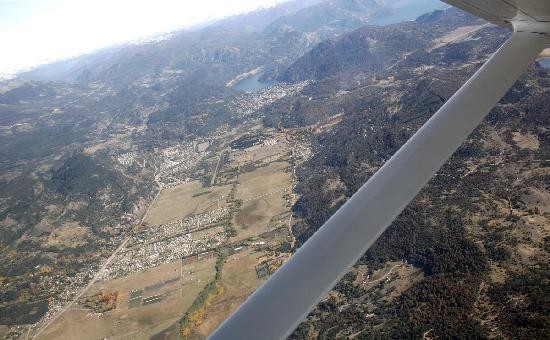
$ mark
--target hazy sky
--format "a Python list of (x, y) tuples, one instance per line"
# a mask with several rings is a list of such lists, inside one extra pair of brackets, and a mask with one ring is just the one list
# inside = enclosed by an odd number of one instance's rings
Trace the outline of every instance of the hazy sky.
[(266, 7), (285, 0), (0, 0), (0, 75), (45, 62), (77, 55), (99, 48), (196, 24), (204, 21), (249, 11), (259, 7)]

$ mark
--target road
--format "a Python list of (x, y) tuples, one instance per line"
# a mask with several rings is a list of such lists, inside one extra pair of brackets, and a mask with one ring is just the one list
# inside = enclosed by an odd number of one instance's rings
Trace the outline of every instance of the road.
[(369, 282), (364, 283), (364, 285), (367, 284), (371, 284), (376, 282), (381, 281), (388, 277), (392, 272), (395, 268), (402, 266), (402, 264), (398, 264), (394, 266), (393, 266), (387, 274), (380, 278)]
[(157, 184), (159, 188), (155, 196), (148, 207), (147, 208), (140, 221), (139, 226), (141, 226), (145, 220), (158, 197), (162, 191), (162, 187), (163, 188), (161, 184), (155, 176), (155, 181)]
[(158, 168), (156, 160), (155, 158), (154, 167), (155, 165), (154, 181), (158, 188), (158, 190), (155, 196), (147, 208), (140, 221), (138, 225), (141, 226), (145, 220), (158, 197), (162, 191), (163, 187), (162, 183), (159, 181), (160, 171), (159, 166)]
[(65, 312), (87, 291), (88, 291), (104, 272), (107, 267), (114, 259), (119, 252), (123, 249), (126, 244), (131, 238), (127, 236), (119, 246), (108, 259), (107, 259), (96, 273), (92, 279), (73, 299), (60, 310), (43, 326), (39, 329), (37, 333), (33, 335), (33, 339), (39, 336), (44, 330), (61, 316)]
[(218, 169), (224, 154), (227, 150), (223, 150), (220, 154), (219, 159), (218, 159), (216, 167), (211, 180), (210, 186), (213, 186), (215, 184), (215, 180), (216, 178)]
[[(296, 167), (304, 161), (302, 158), (302, 161), (294, 164), (293, 168), (292, 169), (293, 173), (292, 176), (292, 180), (293, 182), (291, 186), (292, 204), (293, 206), (296, 202), (296, 198), (295, 189), (298, 179), (296, 175)], [(294, 248), (296, 243), (296, 240), (293, 233), (292, 228), (292, 208), (291, 208), (289, 216), (288, 224), (288, 228), (289, 234), (291, 238), (291, 244), (292, 248)], [(291, 148), (291, 156), (293, 159), (294, 155), (294, 150), (295, 149)]]
[[(105, 270), (115, 258), (118, 254), (125, 246), (130, 239), (130, 237), (126, 237), (123, 241), (104, 263), (102, 265), (88, 284), (80, 290), (80, 292), (66, 305), (60, 310), (44, 325), (32, 336), (32, 340), (37, 337), (48, 327), (73, 305), (86, 291), (88, 291), (104, 272)], [(151, 208), (155, 202), (162, 190), (162, 186), (158, 180), (158, 167), (155, 171), (154, 179), (159, 188), (158, 192), (152, 201), (149, 205), (146, 211), (140, 220), (139, 225), (141, 225), (147, 216)], [(30, 331), (30, 327), (27, 335), (27, 339), (28, 339)]]

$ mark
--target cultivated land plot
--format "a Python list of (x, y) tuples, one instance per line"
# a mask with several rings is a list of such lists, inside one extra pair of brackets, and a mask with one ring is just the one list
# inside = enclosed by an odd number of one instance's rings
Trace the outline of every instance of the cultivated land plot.
[(180, 219), (190, 215), (202, 213), (217, 208), (218, 200), (221, 208), (225, 203), (225, 197), (230, 193), (231, 186), (212, 187), (204, 188), (201, 183), (197, 181), (192, 182), (186, 183), (170, 188), (164, 188), (151, 209), (145, 221), (148, 225), (157, 225)]
[(367, 276), (369, 266), (361, 265), (354, 271), (359, 274), (356, 279), (355, 284), (367, 290), (376, 289), (382, 284), (381, 291), (383, 295), (383, 299), (390, 301), (399, 296), (407, 289), (415, 283), (421, 280), (424, 276), (422, 270), (411, 265), (396, 261), (386, 263), (384, 268), (375, 271), (371, 277)]
[(233, 219), (233, 223), (238, 233), (235, 237), (231, 238), (232, 242), (240, 241), (252, 237), (257, 236), (273, 229), (275, 224), (271, 221), (273, 217), (288, 211), (290, 209), (285, 206), (286, 201), (283, 197), (284, 191), (244, 203), (240, 210), (235, 215)]
[(9, 332), (9, 327), (6, 325), (0, 325), (0, 337), (2, 337), (2, 338), (6, 336)]
[(238, 241), (259, 235), (272, 229), (273, 226), (271, 222), (272, 218), (289, 210), (286, 206), (286, 201), (283, 196), (287, 193), (291, 192), (291, 173), (283, 171), (289, 166), (287, 162), (275, 162), (265, 167), (257, 169), (251, 172), (243, 174), (239, 177), (239, 182), (235, 197), (244, 201), (240, 210), (236, 212), (233, 219), (233, 223), (238, 233), (239, 234), (230, 241)]
[[(107, 337), (121, 339), (148, 339), (155, 334), (160, 332), (178, 321), (195, 299), (198, 294), (214, 277), (216, 257), (183, 266), (178, 261), (152, 268), (140, 273), (135, 273), (119, 279), (98, 283), (91, 288), (87, 295), (91, 295), (102, 289), (112, 292), (119, 291), (119, 297), (116, 309), (99, 316), (89, 315), (90, 311), (78, 305), (74, 306), (43, 332), (38, 339), (101, 339)], [(129, 300), (131, 292), (142, 288), (144, 301), (150, 303), (129, 307)]]
[(249, 162), (254, 162), (272, 157), (276, 158), (282, 155), (288, 151), (288, 146), (284, 136), (282, 135), (277, 135), (270, 138), (277, 143), (273, 145), (259, 145), (255, 146), (242, 150), (233, 151), (230, 155), (229, 162), (230, 160), (230, 166), (236, 166), (240, 163), (242, 165)]
[(272, 193), (282, 189), (290, 187), (291, 183), (291, 172), (289, 171), (285, 172), (285, 169), (289, 167), (289, 163), (285, 162), (274, 162), (264, 167), (260, 168), (253, 171), (239, 175), (239, 184), (237, 188), (235, 199), (241, 199), (245, 202), (266, 194)]
[(223, 294), (217, 297), (211, 305), (207, 308), (206, 312), (207, 318), (199, 327), (194, 330), (195, 334), (202, 338), (207, 336), (224, 320), (242, 304), (247, 297), (259, 287), (264, 280), (257, 277), (255, 268), (259, 258), (266, 254), (252, 250), (247, 250), (240, 253), (235, 254), (229, 257), (223, 267), (221, 284), (223, 288)]

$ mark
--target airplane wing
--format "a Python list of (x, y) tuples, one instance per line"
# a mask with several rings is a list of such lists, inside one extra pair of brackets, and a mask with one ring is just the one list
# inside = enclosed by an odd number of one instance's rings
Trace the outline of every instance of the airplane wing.
[(209, 339), (280, 339), (288, 336), (345, 273), (376, 240), (476, 127), (543, 49), (550, 46), (550, 0), (444, 0), (449, 3), (495, 23), (512, 27), (514, 32), (506, 43), (473, 75), (471, 79), (448, 100), (409, 141), (340, 208), (281, 268), (241, 305), (239, 309), (215, 330)]
[(442, 1), (482, 18), (492, 23), (499, 25), (514, 26), (525, 26), (536, 27), (543, 31), (538, 33), (548, 33), (548, 25), (550, 21), (550, 1), (544, 0), (442, 0)]

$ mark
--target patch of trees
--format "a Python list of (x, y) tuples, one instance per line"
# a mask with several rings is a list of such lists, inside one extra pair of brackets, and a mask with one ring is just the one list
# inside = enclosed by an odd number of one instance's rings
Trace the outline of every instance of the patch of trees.
[(37, 201), (38, 197), (37, 192), (35, 192), (35, 188), (39, 187), (39, 181), (26, 174), (23, 174), (9, 181), (6, 180), (0, 181), (1, 190), (0, 191), (0, 197), (2, 201), (2, 208), (0, 211), (0, 220), (6, 221), (8, 217), (17, 222), (12, 225), (7, 223), (0, 226), (0, 242), (6, 244), (10, 244), (21, 237), (22, 234), (28, 230), (39, 221), (39, 213), (40, 207)]
[(550, 309), (550, 290), (549, 279), (550, 267), (547, 262), (538, 266), (527, 268), (523, 271), (510, 274), (505, 283), (495, 285), (490, 292), (490, 296), (492, 300), (500, 309), (498, 319), (501, 323), (500, 329), (510, 338), (525, 339), (540, 339), (547, 338), (550, 333), (550, 317), (548, 313)]
[(550, 111), (550, 90), (546, 91), (530, 97), (528, 102), (526, 106), (526, 114), (523, 121), (527, 124), (541, 126), (550, 126), (550, 118), (548, 114)]
[(538, 85), (545, 88), (549, 88), (550, 86), (550, 76), (546, 76), (545, 78), (539, 78), (538, 81)]
[(0, 152), (7, 164), (15, 164), (19, 161), (23, 161), (27, 162), (34, 159), (51, 157), (51, 155), (56, 154), (64, 147), (69, 147), (69, 144), (84, 143), (90, 130), (86, 127), (84, 129), (82, 125), (92, 122), (81, 117), (78, 126), (70, 126), (71, 120), (70, 113), (67, 113), (67, 120), (60, 124), (52, 126), (38, 126), (30, 131), (15, 135), (11, 138), (5, 140), (0, 146)]
[[(160, 139), (166, 141), (171, 141), (174, 135), (183, 140), (189, 138), (190, 134), (201, 136), (208, 134), (225, 123), (233, 124), (237, 121), (228, 112), (225, 103), (225, 99), (233, 92), (225, 87), (212, 86), (203, 80), (193, 75), (193, 81), (186, 79), (178, 82), (175, 87), (171, 89), (167, 96), (168, 102), (166, 107), (158, 111), (152, 112), (149, 116), (147, 124), (151, 139)], [(212, 103), (215, 101), (220, 103)]]
[(81, 222), (85, 225), (90, 226), (97, 232), (97, 227), (112, 225), (124, 213), (130, 211), (133, 207), (134, 194), (132, 194), (133, 183), (113, 168), (104, 160), (81, 153), (76, 153), (65, 160), (61, 166), (52, 173), (49, 185), (53, 191), (57, 193), (58, 198), (64, 202), (77, 201), (81, 200), (87, 203), (84, 207), (68, 212), (68, 217)]
[(458, 279), (455, 275), (445, 273), (430, 276), (415, 284), (401, 295), (390, 313), (395, 314), (389, 326), (385, 328), (385, 335), (391, 338), (420, 338), (425, 333), (432, 329), (432, 335), (438, 338), (482, 339), (487, 337), (487, 330), (472, 315), (474, 304), (477, 298), (477, 291), (479, 284), (479, 278), (468, 276)]
[(64, 161), (62, 165), (53, 172), (51, 179), (51, 183), (55, 189), (63, 195), (86, 196), (97, 195), (98, 192), (105, 189), (110, 186), (119, 186), (120, 177), (112, 170), (108, 166), (105, 162), (83, 153), (76, 153)]
[(233, 149), (238, 150), (245, 149), (253, 146), (263, 142), (266, 138), (266, 136), (261, 133), (250, 133), (242, 136), (230, 142), (229, 146)]
[(443, 48), (443, 62), (448, 63), (455, 63), (457, 62), (462, 63), (469, 59), (470, 55), (470, 50), (478, 43), (474, 41), (466, 41), (462, 42), (451, 44)]
[(4, 307), (0, 307), (0, 324), (7, 325), (19, 325), (32, 324), (38, 322), (45, 314), (48, 310), (48, 301), (43, 301), (41, 302), (32, 303), (26, 304), (17, 304), (11, 305)]
[[(430, 113), (435, 113), (445, 102), (448, 97), (449, 92), (452, 93), (457, 89), (459, 84), (457, 82), (456, 87), (448, 84), (450, 83), (442, 84), (436, 80), (430, 79), (417, 79), (412, 89), (408, 89), (400, 101), (407, 109), (400, 114), (401, 117), (405, 113), (412, 115), (416, 115)], [(451, 86), (451, 89), (444, 91)]]
[(334, 288), (334, 290), (347, 297), (352, 298), (358, 298), (365, 295), (366, 291), (360, 287), (352, 283), (356, 280), (357, 273), (353, 272), (348, 272), (343, 279), (338, 282)]
[(2, 94), (0, 94), (0, 103), (5, 104), (15, 104), (22, 100), (33, 100), (37, 99), (41, 97), (48, 97), (56, 95), (56, 90), (52, 87), (47, 84), (43, 83), (33, 82), (28, 82), (13, 89), (9, 90)]
[(25, 256), (14, 257), (7, 259), (0, 264), (0, 276), (10, 277), (22, 275), (29, 273), (34, 271), (34, 268), (40, 265), (47, 265), (51, 264), (51, 258), (42, 254), (32, 253), (26, 253)]
[[(550, 131), (544, 131), (539, 133), (538, 137), (540, 145), (539, 144), (539, 149), (536, 154), (536, 157), (541, 160), (546, 160), (550, 159)], [(544, 163), (540, 165), (543, 166), (548, 166), (548, 163)]]
[(180, 330), (180, 334), (186, 339), (192, 332), (192, 327), (196, 326), (202, 322), (202, 316), (205, 310), (212, 299), (219, 294), (221, 289), (220, 284), (222, 274), (223, 266), (226, 260), (225, 256), (219, 254), (215, 266), (215, 276), (213, 280), (207, 284), (204, 288), (198, 295), (182, 317), (179, 322)]
[[(300, 197), (293, 208), (295, 213), (300, 217), (305, 218), (310, 228), (311, 228), (315, 231), (337, 210), (335, 206), (331, 208), (331, 203), (336, 196), (331, 192), (323, 190), (325, 179), (315, 176), (308, 181), (304, 188), (304, 195), (300, 196)], [(308, 239), (304, 239), (304, 235), (295, 235), (297, 239), (297, 244), (302, 244)]]
[(501, 99), (500, 103), (507, 104), (513, 104), (518, 103), (522, 100), (526, 98), (530, 93), (530, 87), (526, 86), (526, 82), (522, 79), (522, 80), (517, 81), (515, 85), (509, 90), (507, 92), (503, 98)]
[(512, 119), (516, 119), (521, 117), (521, 115), (517, 108), (512, 106), (508, 107), (497, 106), (487, 115), (486, 119), (491, 125), (496, 126), (500, 126), (507, 122), (511, 121)]

